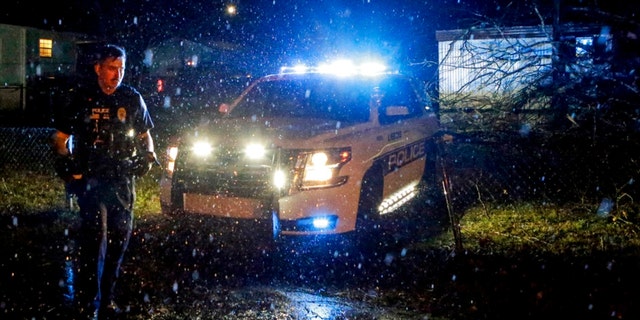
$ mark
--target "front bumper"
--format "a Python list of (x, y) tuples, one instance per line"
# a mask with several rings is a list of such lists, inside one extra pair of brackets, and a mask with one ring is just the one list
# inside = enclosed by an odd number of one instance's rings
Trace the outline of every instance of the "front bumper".
[(204, 188), (200, 185), (186, 189), (184, 181), (177, 183), (168, 177), (163, 177), (160, 184), (161, 203), (165, 211), (177, 211), (189, 214), (202, 214), (221, 218), (236, 219), (274, 220), (273, 224), (278, 233), (285, 235), (301, 235), (334, 234), (354, 231), (358, 205), (359, 191), (349, 192), (347, 190), (359, 190), (354, 181), (350, 181), (339, 187), (301, 191), (286, 195), (281, 195), (275, 192), (267, 193), (262, 193), (258, 196), (250, 197), (239, 192), (215, 190), (215, 188)]

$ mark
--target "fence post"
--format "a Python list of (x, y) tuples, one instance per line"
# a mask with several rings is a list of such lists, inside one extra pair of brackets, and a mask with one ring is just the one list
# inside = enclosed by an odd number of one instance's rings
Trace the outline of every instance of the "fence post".
[(458, 217), (454, 209), (451, 197), (451, 186), (449, 174), (447, 168), (446, 159), (448, 158), (448, 154), (446, 145), (453, 143), (453, 136), (449, 134), (444, 134), (439, 137), (439, 141), (437, 141), (440, 164), (443, 179), (441, 183), (446, 205), (454, 239), (456, 253), (461, 253), (463, 250), (462, 237)]

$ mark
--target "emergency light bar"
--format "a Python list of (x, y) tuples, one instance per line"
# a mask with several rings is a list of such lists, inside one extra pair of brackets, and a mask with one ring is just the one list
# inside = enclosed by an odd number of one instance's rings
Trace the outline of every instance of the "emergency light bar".
[(367, 62), (357, 65), (349, 60), (337, 60), (333, 62), (321, 64), (316, 67), (310, 67), (302, 64), (291, 67), (285, 66), (281, 67), (280, 72), (281, 74), (292, 73), (296, 74), (313, 73), (333, 74), (339, 76), (366, 75), (375, 75), (387, 72), (387, 68), (385, 65), (378, 62)]

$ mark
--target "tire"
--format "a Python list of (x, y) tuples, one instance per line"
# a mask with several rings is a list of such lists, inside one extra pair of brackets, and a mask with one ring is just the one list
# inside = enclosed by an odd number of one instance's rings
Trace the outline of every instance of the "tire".
[(378, 210), (378, 206), (382, 203), (383, 189), (383, 181), (382, 170), (377, 167), (373, 167), (366, 172), (362, 180), (359, 201), (356, 225), (356, 232), (366, 232), (370, 227), (374, 227), (379, 223), (380, 217)]
[(167, 215), (174, 216), (180, 216), (182, 213), (183, 204), (182, 191), (181, 189), (176, 188), (176, 185), (172, 183), (171, 192), (171, 202), (167, 204), (163, 204), (161, 207), (162, 212)]
[(421, 183), (423, 187), (437, 187), (438, 183), (438, 168), (439, 154), (436, 142), (432, 140), (428, 140), (425, 145), (425, 149), (426, 157), (425, 165), (422, 176)]
[(436, 141), (432, 139), (427, 142), (425, 147), (426, 153), (426, 158), (424, 171), (419, 185), (421, 199), (419, 202), (422, 207), (420, 210), (426, 212), (426, 217), (430, 220), (440, 220), (446, 218), (446, 202), (442, 187), (443, 175), (441, 159), (441, 155)]
[(355, 229), (353, 236), (356, 249), (363, 256), (368, 257), (376, 252), (378, 248), (384, 244), (383, 237), (383, 232), (381, 226), (381, 218), (378, 209), (383, 197), (383, 177), (381, 167), (374, 166), (366, 172), (363, 178), (360, 192), (358, 210)]

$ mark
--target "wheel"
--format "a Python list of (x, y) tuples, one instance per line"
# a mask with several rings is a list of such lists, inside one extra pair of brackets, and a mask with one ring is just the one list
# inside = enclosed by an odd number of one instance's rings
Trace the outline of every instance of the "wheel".
[(366, 172), (362, 180), (359, 201), (356, 225), (356, 232), (367, 232), (371, 227), (376, 227), (380, 219), (378, 208), (382, 201), (384, 180), (383, 182), (382, 170), (378, 167), (373, 167)]
[(419, 211), (427, 214), (421, 214), (421, 218), (429, 218), (429, 220), (440, 220), (446, 218), (446, 201), (443, 189), (442, 182), (444, 178), (440, 152), (436, 141), (430, 139), (426, 144), (425, 148), (426, 152), (426, 158), (424, 171), (421, 179), (419, 188), (421, 201), (419, 201), (421, 208)]
[(161, 187), (161, 212), (165, 215), (177, 216), (181, 214), (181, 212), (183, 205), (182, 190), (177, 188), (172, 182), (171, 179), (167, 181), (163, 181)]
[(421, 181), (423, 187), (437, 187), (438, 168), (439, 154), (436, 142), (432, 140), (428, 140), (425, 145), (426, 160), (424, 169)]
[(373, 167), (367, 171), (362, 181), (355, 230), (353, 236), (355, 248), (360, 254), (368, 259), (373, 255), (375, 256), (378, 248), (384, 245), (383, 234), (383, 230), (381, 226), (381, 219), (378, 208), (382, 201), (383, 193), (383, 177), (381, 167)]

